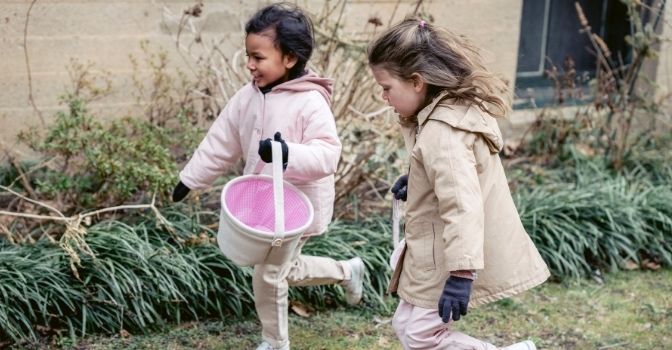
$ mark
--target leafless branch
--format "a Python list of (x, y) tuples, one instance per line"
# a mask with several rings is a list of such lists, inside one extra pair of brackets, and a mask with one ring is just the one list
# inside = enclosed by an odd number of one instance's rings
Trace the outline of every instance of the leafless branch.
[(41, 112), (38, 108), (34, 100), (33, 93), (32, 76), (28, 51), (28, 46), (27, 41), (29, 21), (30, 17), (30, 13), (33, 7), (38, 0), (32, 0), (27, 11), (24, 29), (23, 38), (24, 44), (23, 42), (24, 55), (27, 72), (29, 91), (29, 100), (35, 112), (37, 113), (43, 127), (47, 125), (46, 124)]

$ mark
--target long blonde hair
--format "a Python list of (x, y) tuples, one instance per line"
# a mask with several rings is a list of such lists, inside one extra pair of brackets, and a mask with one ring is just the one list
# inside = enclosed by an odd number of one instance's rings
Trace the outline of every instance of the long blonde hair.
[[(496, 117), (504, 117), (510, 109), (510, 101), (503, 96), (508, 96), (508, 87), (504, 81), (487, 70), (482, 63), (478, 48), (466, 39), (447, 30), (430, 24), (416, 17), (409, 17), (386, 30), (369, 45), (367, 52), (370, 66), (382, 68), (404, 80), (411, 79), (411, 74), (418, 73), (429, 87), (426, 105), (442, 92), (447, 92), (446, 98), (452, 98), (458, 103), (475, 104), (484, 111)], [(417, 125), (417, 115), (399, 119), (403, 125)]]

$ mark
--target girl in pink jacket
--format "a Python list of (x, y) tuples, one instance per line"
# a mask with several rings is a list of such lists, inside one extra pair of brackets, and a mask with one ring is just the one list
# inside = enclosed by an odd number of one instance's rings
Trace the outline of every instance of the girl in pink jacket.
[(173, 193), (173, 201), (181, 201), (192, 189), (202, 189), (211, 185), (215, 179), (242, 158), (245, 163), (244, 174), (253, 173), (259, 162), (271, 163), (271, 138), (282, 143), (284, 178), (306, 194), (314, 207), (315, 217), (296, 250), (291, 261), (283, 265), (258, 265), (254, 267), (253, 286), (256, 310), (261, 322), (263, 341), (257, 349), (289, 349), (288, 328), (288, 285), (300, 286), (340, 283), (345, 287), (347, 301), (354, 305), (361, 300), (364, 266), (360, 258), (338, 261), (329, 258), (300, 255), (301, 249), (309, 236), (323, 234), (331, 220), (335, 195), (334, 176), (340, 155), (341, 147), (330, 105), (332, 81), (305, 69), (314, 45), (312, 24), (299, 8), (288, 4), (274, 4), (259, 10), (247, 23), (245, 44), (248, 61), (247, 66), (254, 80), (241, 88), (231, 99), (209, 130), (206, 136), (180, 174), (180, 180)]

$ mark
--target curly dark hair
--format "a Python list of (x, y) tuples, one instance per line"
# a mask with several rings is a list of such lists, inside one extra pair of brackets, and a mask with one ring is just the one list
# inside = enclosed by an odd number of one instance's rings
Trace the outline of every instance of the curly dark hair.
[(272, 30), (274, 31), (274, 42), (284, 55), (294, 55), (297, 59), (296, 65), (290, 69), (289, 73), (290, 77), (297, 77), (303, 74), (306, 65), (312, 53), (314, 47), (313, 24), (300, 8), (290, 3), (276, 3), (263, 8), (256, 12), (248, 21), (245, 26), (246, 35), (251, 33), (256, 34)]

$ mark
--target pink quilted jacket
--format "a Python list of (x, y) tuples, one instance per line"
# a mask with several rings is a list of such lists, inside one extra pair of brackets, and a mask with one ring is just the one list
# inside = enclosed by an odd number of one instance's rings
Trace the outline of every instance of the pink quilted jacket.
[[(191, 189), (202, 189), (211, 185), (215, 179), (242, 158), (245, 162), (244, 174), (252, 174), (260, 159), (257, 153), (260, 139), (273, 138), (274, 133), (280, 131), (289, 148), (288, 163), (284, 176), (285, 180), (295, 185), (307, 195), (315, 210), (314, 221), (304, 235), (309, 236), (323, 233), (331, 221), (335, 194), (334, 177), (341, 151), (341, 144), (338, 138), (334, 119), (330, 106), (332, 80), (318, 77), (313, 71), (303, 76), (278, 85), (265, 95), (252, 83), (248, 83), (234, 95), (210, 128), (206, 136), (180, 174), (180, 180)], [(271, 174), (271, 167), (268, 163), (261, 173)]]

